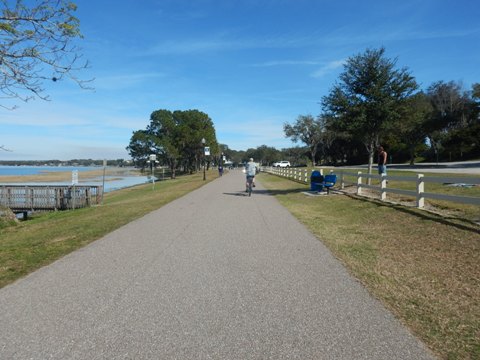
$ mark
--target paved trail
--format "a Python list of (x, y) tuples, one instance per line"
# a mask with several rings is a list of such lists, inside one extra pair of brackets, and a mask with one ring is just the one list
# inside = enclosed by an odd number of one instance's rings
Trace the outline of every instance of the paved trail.
[(250, 199), (243, 191), (243, 174), (234, 171), (77, 251), (15, 283), (0, 290), (0, 359), (316, 359), (434, 359), (431, 354), (346, 272), (342, 266), (316, 238), (258, 185)]

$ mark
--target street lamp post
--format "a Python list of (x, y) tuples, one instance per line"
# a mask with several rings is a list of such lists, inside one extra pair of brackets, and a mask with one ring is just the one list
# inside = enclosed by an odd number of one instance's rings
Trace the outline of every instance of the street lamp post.
[(205, 163), (205, 146), (206, 142), (205, 138), (202, 138), (201, 142), (202, 144), (202, 148), (203, 164), (203, 178), (204, 182), (206, 180)]

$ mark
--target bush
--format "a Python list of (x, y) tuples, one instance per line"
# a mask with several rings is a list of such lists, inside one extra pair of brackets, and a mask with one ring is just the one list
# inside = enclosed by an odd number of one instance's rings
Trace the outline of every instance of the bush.
[(0, 207), (0, 229), (3, 228), (10, 226), (15, 225), (19, 222), (15, 214), (8, 208), (4, 207)]

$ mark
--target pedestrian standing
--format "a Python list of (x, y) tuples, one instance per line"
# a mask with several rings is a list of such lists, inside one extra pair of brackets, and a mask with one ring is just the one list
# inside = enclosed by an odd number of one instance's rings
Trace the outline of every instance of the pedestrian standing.
[(386, 167), (387, 161), (387, 153), (382, 146), (379, 146), (378, 149), (378, 171), (379, 175), (387, 175), (387, 171)]

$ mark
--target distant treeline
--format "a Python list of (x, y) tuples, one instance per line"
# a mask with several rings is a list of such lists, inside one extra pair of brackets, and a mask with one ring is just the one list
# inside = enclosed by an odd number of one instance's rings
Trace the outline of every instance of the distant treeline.
[[(4, 160), (0, 160), (0, 165), (5, 166), (103, 166), (105, 160), (81, 159), (66, 160), (68, 161), (56, 160), (10, 160), (8, 161)], [(123, 159), (118, 159), (116, 160), (106, 160), (106, 165), (109, 166), (119, 166), (117, 167), (128, 166), (132, 163)]]

